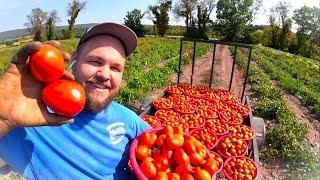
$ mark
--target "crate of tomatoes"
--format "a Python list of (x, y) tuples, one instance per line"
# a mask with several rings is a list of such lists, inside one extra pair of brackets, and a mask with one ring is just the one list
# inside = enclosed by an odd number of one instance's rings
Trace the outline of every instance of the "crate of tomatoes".
[(133, 170), (138, 179), (257, 179), (259, 175), (259, 167), (258, 150), (254, 131), (251, 125), (253, 123), (250, 105), (241, 103), (239, 99), (226, 90), (212, 88), (204, 86), (195, 87), (189, 84), (180, 84), (178, 85), (170, 85), (160, 98), (154, 100), (140, 115), (142, 119), (151, 125), (153, 129), (143, 133), (134, 140), (131, 146), (130, 159)]

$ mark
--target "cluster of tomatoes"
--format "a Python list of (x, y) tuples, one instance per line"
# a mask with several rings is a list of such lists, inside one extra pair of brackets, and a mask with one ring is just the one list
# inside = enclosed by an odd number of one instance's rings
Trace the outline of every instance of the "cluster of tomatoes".
[(34, 78), (41, 83), (45, 84), (45, 86), (42, 90), (41, 95), (43, 102), (52, 110), (56, 113), (62, 115), (72, 117), (79, 113), (84, 107), (86, 100), (85, 91), (81, 85), (71, 80), (67, 79), (62, 79), (64, 72), (64, 59), (62, 54), (60, 50), (51, 45), (43, 44), (38, 51), (37, 51), (30, 56), (28, 65), (31, 73)]
[(174, 128), (170, 126), (164, 126), (164, 129), (153, 130), (144, 132), (136, 139), (139, 143), (135, 143), (135, 148), (134, 153), (131, 153), (130, 159), (134, 171), (136, 171), (143, 173), (143, 175), (140, 174), (139, 179), (194, 179), (211, 180), (214, 174), (221, 170), (224, 161), (218, 155), (210, 153), (202, 144), (202, 143), (192, 136), (185, 134), (181, 128)]
[[(155, 112), (154, 121), (159, 121), (161, 125), (160, 124), (157, 128), (165, 127), (169, 125), (174, 128), (178, 128), (201, 143), (211, 153), (210, 157), (217, 157), (225, 161), (231, 158), (239, 157), (243, 157), (247, 154), (248, 148), (248, 144), (255, 134), (252, 128), (243, 124), (243, 120), (249, 115), (250, 109), (245, 105), (240, 103), (239, 99), (230, 94), (228, 91), (219, 89), (214, 89), (204, 86), (198, 87), (194, 87), (189, 84), (182, 84), (178, 85), (172, 85), (167, 88), (167, 98), (163, 98), (154, 101)], [(231, 169), (226, 171), (224, 166), (225, 177), (229, 179), (253, 179), (257, 177), (257, 166), (254, 166), (256, 170), (243, 168), (238, 169), (233, 167), (231, 162)], [(167, 105), (161, 105), (161, 102), (165, 103), (164, 99), (169, 99), (173, 104), (171, 108)], [(165, 172), (169, 178), (175, 169), (177, 164), (169, 167), (171, 173)], [(194, 166), (188, 173), (196, 179)], [(246, 172), (256, 172), (250, 175), (242, 173), (243, 169)], [(255, 165), (253, 161), (249, 159), (245, 159), (254, 165)], [(156, 127), (153, 123), (152, 127)], [(208, 171), (211, 176), (213, 175)]]

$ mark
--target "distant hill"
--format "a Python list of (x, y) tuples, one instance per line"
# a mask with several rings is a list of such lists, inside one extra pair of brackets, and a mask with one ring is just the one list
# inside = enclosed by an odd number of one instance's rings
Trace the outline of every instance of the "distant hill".
[[(30, 35), (30, 34), (27, 28), (23, 29), (19, 29), (11, 30), (8, 31), (0, 32), (0, 43), (5, 41), (14, 39), (19, 38)], [(93, 27), (93, 26), (98, 23), (92, 23), (88, 24), (79, 24), (75, 25), (75, 28), (82, 28), (87, 29)], [(56, 28), (59, 30), (68, 28), (68, 26), (57, 26)]]

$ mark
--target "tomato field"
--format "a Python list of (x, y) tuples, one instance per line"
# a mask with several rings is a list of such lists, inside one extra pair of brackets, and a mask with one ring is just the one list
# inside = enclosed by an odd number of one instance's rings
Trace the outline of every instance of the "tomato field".
[[(298, 99), (304, 107), (311, 111), (307, 114), (320, 123), (320, 62), (316, 60), (310, 59), (261, 46), (254, 46), (248, 80), (249, 87), (247, 93), (252, 101), (252, 111), (254, 116), (258, 116), (265, 119), (267, 126), (266, 143), (260, 151), (260, 159), (264, 162), (269, 162), (273, 160), (281, 159), (286, 165), (293, 177), (298, 176), (311, 176), (320, 171), (319, 158), (320, 145), (316, 146), (311, 146), (307, 139), (310, 128), (298, 118), (296, 113), (289, 105), (286, 98), (288, 94), (292, 95)], [(129, 105), (140, 103), (154, 91), (166, 87), (172, 83), (171, 75), (177, 74), (178, 69), (179, 47), (180, 39), (158, 38), (139, 38), (137, 50), (129, 56), (127, 61), (121, 90), (115, 101), (125, 105)], [(2, 74), (12, 57), (19, 47), (6, 47), (0, 49), (0, 74)], [(79, 39), (61, 40), (61, 49), (70, 53), (75, 49)], [(212, 50), (212, 45), (202, 43), (198, 43), (196, 53), (196, 58), (202, 57), (210, 50)], [(244, 60), (248, 54), (247, 50), (239, 49), (237, 55), (237, 61), (245, 67)], [(222, 131), (225, 127), (221, 124), (213, 126), (208, 122), (210, 129), (217, 128)], [(179, 107), (171, 107), (183, 111), (187, 111), (188, 107), (184, 105)], [(316, 129), (315, 135), (316, 143), (319, 141), (319, 129)], [(183, 63), (187, 62), (185, 49), (182, 55)], [(216, 112), (200, 112), (210, 116), (214, 116)], [(151, 119), (147, 121), (153, 122), (155, 127), (158, 123)], [(202, 104), (206, 102), (194, 102)], [(186, 117), (189, 119), (197, 117)], [(189, 52), (193, 52), (192, 47)], [(237, 132), (236, 127), (233, 131)], [(171, 97), (176, 101), (175, 97)]]

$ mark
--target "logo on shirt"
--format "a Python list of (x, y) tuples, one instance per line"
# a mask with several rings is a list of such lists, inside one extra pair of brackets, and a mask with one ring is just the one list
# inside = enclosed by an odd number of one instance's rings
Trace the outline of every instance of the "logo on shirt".
[(125, 126), (124, 122), (116, 122), (111, 124), (106, 128), (109, 134), (109, 136), (111, 143), (115, 145), (116, 144), (118, 144), (125, 136), (125, 132), (126, 134), (125, 130), (124, 126)]

